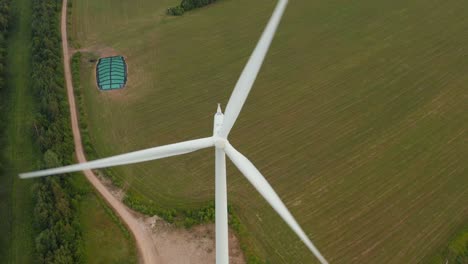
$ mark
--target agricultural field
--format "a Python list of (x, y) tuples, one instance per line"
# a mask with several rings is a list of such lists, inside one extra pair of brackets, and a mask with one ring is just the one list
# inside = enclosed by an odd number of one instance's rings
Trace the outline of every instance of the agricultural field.
[(16, 15), (15, 26), (10, 32), (8, 40), (6, 62), (7, 67), (5, 79), (7, 85), (2, 92), (0, 100), (2, 113), (5, 117), (6, 125), (1, 137), (0, 160), (0, 219), (2, 223), (0, 227), (0, 258), (2, 263), (33, 263), (33, 254), (34, 250), (33, 209), (34, 205), (31, 190), (34, 181), (22, 181), (16, 175), (23, 170), (30, 170), (34, 168), (40, 155), (39, 151), (34, 146), (29, 125), (32, 119), (33, 113), (34, 98), (29, 89), (30, 63), (31, 53), (29, 46), (31, 15), (31, 4), (29, 0), (19, 0), (13, 2), (11, 8)]
[[(323, 1), (298, 0), (290, 2), (264, 65), (229, 140), (257, 165), (318, 247), (331, 263), (415, 263), (431, 259), (468, 220), (468, 111), (467, 104), (468, 38), (463, 34), (468, 28), (468, 2), (459, 0), (403, 0)], [(82, 79), (84, 102), (92, 142), (100, 157), (209, 135), (212, 131), (212, 119), (218, 102), (225, 106), (236, 81), (275, 5), (273, 0), (221, 0), (207, 7), (188, 12), (180, 17), (165, 16), (166, 8), (177, 5), (180, 0), (81, 0), (72, 2), (71, 32), (75, 48), (98, 55), (124, 55), (129, 66), (128, 85), (123, 91), (101, 92), (96, 87), (93, 61), (88, 61), (82, 69)], [(213, 150), (204, 151), (154, 162), (115, 168), (113, 172), (125, 183), (124, 188), (140, 195), (164, 208), (192, 208), (204, 205), (214, 198)], [(249, 245), (264, 259), (272, 263), (313, 263), (313, 256), (230, 163), (228, 167), (229, 201), (236, 207), (250, 234)]]

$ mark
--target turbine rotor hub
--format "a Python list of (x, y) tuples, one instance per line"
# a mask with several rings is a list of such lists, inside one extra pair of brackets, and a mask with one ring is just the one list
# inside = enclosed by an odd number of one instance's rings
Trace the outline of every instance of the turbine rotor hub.
[(215, 137), (214, 139), (215, 147), (220, 149), (224, 149), (226, 145), (227, 141), (228, 140), (220, 137)]

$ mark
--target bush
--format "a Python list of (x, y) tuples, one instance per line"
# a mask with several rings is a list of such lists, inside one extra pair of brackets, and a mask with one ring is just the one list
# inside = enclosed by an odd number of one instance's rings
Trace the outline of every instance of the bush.
[(172, 7), (167, 9), (167, 14), (169, 15), (176, 16), (180, 16), (184, 14), (184, 9), (180, 6), (175, 6), (177, 7)]
[(217, 0), (182, 0), (181, 4), (179, 6), (168, 8), (166, 13), (169, 15), (175, 16), (179, 16), (184, 14), (184, 12), (197, 8), (199, 8), (210, 4), (216, 1)]
[(432, 259), (431, 263), (447, 263), (464, 264), (468, 263), (468, 225), (462, 228), (461, 232), (454, 236), (444, 250)]

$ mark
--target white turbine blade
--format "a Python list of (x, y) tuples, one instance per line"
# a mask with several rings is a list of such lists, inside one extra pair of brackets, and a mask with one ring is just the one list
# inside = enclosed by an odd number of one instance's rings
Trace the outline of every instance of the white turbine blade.
[(29, 178), (45, 176), (66, 173), (80, 171), (90, 169), (95, 169), (115, 166), (142, 162), (146, 161), (159, 159), (172, 156), (179, 155), (195, 151), (201, 149), (209, 147), (214, 145), (213, 138), (209, 137), (210, 138), (205, 138), (188, 141), (151, 148), (119, 155), (83, 163), (56, 168), (19, 174), (20, 178)]
[(226, 143), (224, 150), (228, 156), (237, 167), (264, 198), (283, 219), (299, 237), (322, 264), (328, 264), (327, 260), (322, 255), (310, 240), (281, 200), (267, 181), (251, 162), (228, 143)]
[(271, 43), (276, 30), (286, 7), (288, 0), (280, 0), (277, 5), (272, 16), (269, 21), (258, 43), (235, 86), (225, 110), (223, 127), (220, 132), (221, 137), (227, 137), (235, 122), (249, 93), (259, 71)]

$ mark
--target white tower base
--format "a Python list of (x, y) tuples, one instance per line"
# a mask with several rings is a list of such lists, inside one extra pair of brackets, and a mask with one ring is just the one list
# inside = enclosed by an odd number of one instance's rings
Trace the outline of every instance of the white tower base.
[(229, 264), (228, 230), (228, 222), (227, 199), (226, 174), (226, 167), (225, 154), (223, 150), (217, 147), (215, 150), (216, 155), (215, 166), (216, 179), (215, 180), (215, 209), (216, 217), (215, 215), (216, 235), (216, 264)]

